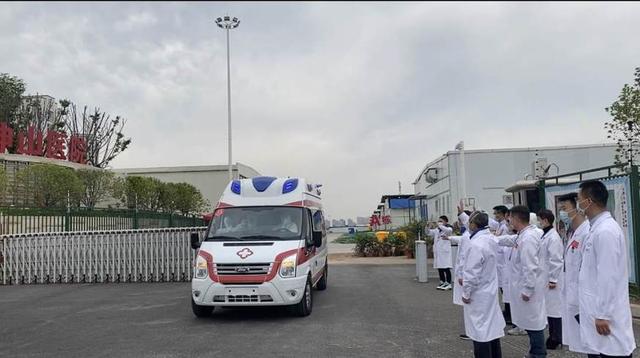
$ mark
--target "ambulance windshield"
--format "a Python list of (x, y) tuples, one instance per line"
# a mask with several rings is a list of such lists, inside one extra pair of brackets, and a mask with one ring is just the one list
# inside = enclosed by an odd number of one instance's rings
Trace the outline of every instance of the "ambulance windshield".
[(294, 207), (232, 207), (230, 208), (218, 208), (214, 213), (213, 219), (207, 237), (207, 241), (242, 240), (299, 240), (302, 232), (302, 208)]

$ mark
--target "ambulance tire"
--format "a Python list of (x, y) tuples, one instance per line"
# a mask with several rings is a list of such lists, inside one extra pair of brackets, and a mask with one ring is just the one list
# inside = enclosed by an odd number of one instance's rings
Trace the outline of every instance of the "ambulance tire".
[(324, 270), (323, 274), (321, 278), (316, 285), (317, 290), (324, 291), (322, 290), (326, 290), (327, 286), (328, 274), (328, 264), (326, 264)]
[(192, 298), (191, 301), (192, 306), (192, 310), (195, 316), (199, 318), (203, 318), (210, 317), (215, 307), (211, 306), (205, 306), (197, 305)]
[(306, 282), (305, 288), (302, 299), (299, 303), (294, 305), (291, 307), (293, 314), (300, 317), (304, 317), (310, 315), (312, 311), (313, 306), (312, 291), (312, 284), (310, 278)]

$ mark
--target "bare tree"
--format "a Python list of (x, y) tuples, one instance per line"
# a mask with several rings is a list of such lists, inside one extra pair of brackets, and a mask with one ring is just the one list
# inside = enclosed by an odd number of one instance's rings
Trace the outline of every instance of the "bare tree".
[(79, 135), (85, 139), (87, 147), (87, 163), (96, 167), (105, 168), (115, 157), (128, 148), (131, 143), (131, 139), (124, 136), (123, 129), (126, 123), (125, 119), (119, 116), (112, 119), (110, 115), (96, 107), (92, 112), (88, 112), (88, 107), (84, 106), (82, 112), (78, 113), (76, 105), (71, 102), (63, 118), (67, 130), (73, 135)]
[(14, 124), (14, 130), (20, 130), (25, 131), (31, 126), (35, 127), (36, 131), (45, 133), (49, 130), (61, 130), (65, 128), (64, 116), (67, 114), (68, 108), (71, 102), (67, 100), (61, 100), (57, 103), (53, 98), (49, 96), (36, 94), (22, 97), (22, 102), (19, 109), (16, 114)]

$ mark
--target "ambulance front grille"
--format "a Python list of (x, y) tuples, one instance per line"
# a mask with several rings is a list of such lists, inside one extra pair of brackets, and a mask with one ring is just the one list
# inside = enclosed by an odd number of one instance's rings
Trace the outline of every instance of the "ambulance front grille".
[(254, 303), (269, 302), (273, 302), (273, 298), (269, 295), (216, 295), (213, 300), (214, 302), (221, 303)]
[(215, 268), (218, 275), (265, 275), (269, 273), (271, 269), (272, 265), (271, 263), (252, 263), (250, 264), (215, 264)]

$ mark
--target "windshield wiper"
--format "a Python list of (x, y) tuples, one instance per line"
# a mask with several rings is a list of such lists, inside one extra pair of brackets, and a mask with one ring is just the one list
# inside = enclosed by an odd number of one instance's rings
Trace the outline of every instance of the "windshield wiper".
[(240, 238), (232, 236), (214, 235), (216, 236), (211, 236), (206, 238), (204, 241), (215, 241), (232, 240), (237, 241), (241, 240)]
[(281, 240), (286, 238), (284, 238), (279, 236), (265, 235), (250, 235), (248, 236), (243, 236), (239, 239), (244, 240)]

